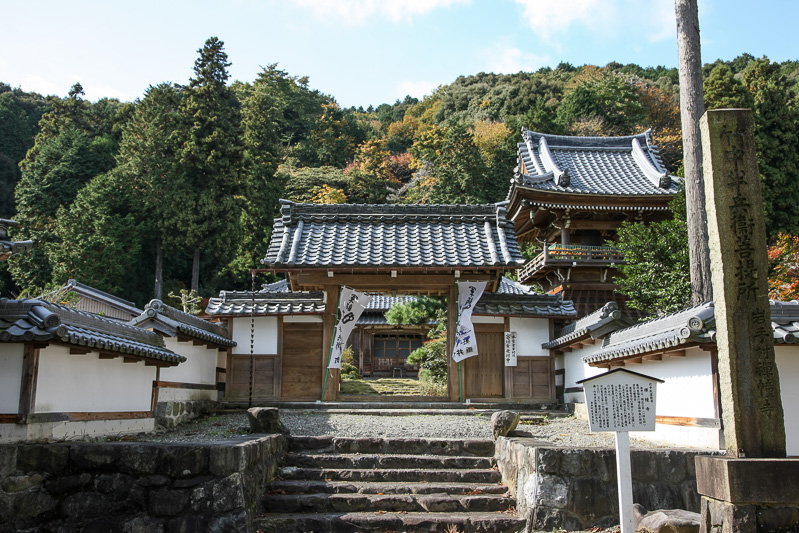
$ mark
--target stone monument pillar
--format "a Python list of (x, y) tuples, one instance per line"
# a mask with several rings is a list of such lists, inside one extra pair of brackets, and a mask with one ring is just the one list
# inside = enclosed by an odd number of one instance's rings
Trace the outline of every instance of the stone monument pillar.
[(718, 351), (721, 404), (727, 457), (786, 457), (785, 434), (778, 375), (774, 352), (767, 284), (768, 264), (761, 188), (754, 136), (754, 119), (751, 110), (731, 109), (707, 111), (701, 120), (707, 212)]
[(701, 121), (707, 215), (710, 250), (723, 430), (727, 457), (698, 456), (696, 460), (698, 490), (702, 497), (701, 531), (719, 533), (770, 530), (791, 530), (799, 526), (799, 461), (786, 459), (785, 432), (767, 289), (767, 254), (760, 179), (756, 157), (753, 112), (747, 108), (707, 111)]

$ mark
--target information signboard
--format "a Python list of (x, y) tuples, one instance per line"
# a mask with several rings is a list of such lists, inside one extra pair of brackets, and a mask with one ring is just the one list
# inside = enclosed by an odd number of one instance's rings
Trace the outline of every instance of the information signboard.
[(517, 366), (517, 332), (505, 332), (504, 337), (504, 345), (505, 367), (513, 367)]
[(622, 369), (617, 369), (582, 381), (586, 397), (590, 428), (592, 432), (638, 431), (655, 431), (655, 423), (656, 383), (660, 380)]

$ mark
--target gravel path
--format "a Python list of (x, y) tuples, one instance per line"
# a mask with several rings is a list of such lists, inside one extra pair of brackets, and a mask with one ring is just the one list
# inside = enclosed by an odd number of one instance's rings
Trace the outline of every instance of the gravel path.
[[(460, 415), (422, 415), (388, 416), (349, 414), (334, 414), (310, 411), (287, 411), (281, 413), (281, 420), (295, 436), (383, 437), (477, 439), (492, 439), (490, 414)], [(245, 412), (225, 413), (204, 417), (168, 431), (159, 431), (153, 434), (142, 434), (126, 438), (132, 440), (167, 442), (190, 442), (218, 440), (249, 433)], [(545, 419), (545, 424), (520, 424), (517, 430), (529, 433), (530, 437), (559, 446), (582, 447), (615, 447), (613, 433), (590, 433), (586, 421), (573, 418), (556, 418)], [(631, 447), (636, 448), (657, 446), (637, 439), (631, 439)]]

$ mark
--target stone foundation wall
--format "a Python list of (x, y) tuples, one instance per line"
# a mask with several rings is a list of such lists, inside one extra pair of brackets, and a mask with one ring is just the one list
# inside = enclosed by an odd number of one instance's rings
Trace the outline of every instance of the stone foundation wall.
[(218, 401), (204, 400), (188, 400), (184, 401), (173, 401), (157, 402), (154, 414), (156, 423), (165, 428), (172, 428), (218, 409), (219, 405)]
[[(557, 529), (578, 530), (594, 527), (608, 527), (619, 523), (615, 453), (614, 449), (572, 448), (545, 447), (531, 438), (499, 438), (496, 442), (495, 457), (504, 481), (517, 502), (517, 509), (521, 515), (528, 517), (528, 531)], [(703, 452), (671, 450), (634, 450), (631, 455), (634, 503), (639, 503), (649, 510), (662, 509), (683, 509), (695, 512), (700, 512), (700, 499), (697, 489), (694, 458)]]
[(83, 443), (0, 445), (0, 533), (25, 530), (158, 532), (165, 531), (249, 531), (266, 485), (276, 474), (278, 462), (287, 449), (284, 435), (269, 435), (261, 438), (245, 437), (207, 444), (117, 443), (89, 444)]

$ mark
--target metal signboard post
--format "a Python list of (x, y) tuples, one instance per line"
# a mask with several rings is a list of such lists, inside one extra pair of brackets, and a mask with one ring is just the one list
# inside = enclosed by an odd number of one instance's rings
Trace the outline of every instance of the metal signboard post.
[(634, 533), (634, 522), (629, 442), (629, 431), (655, 431), (655, 420), (656, 387), (658, 382), (663, 383), (663, 380), (630, 371), (623, 368), (619, 368), (597, 376), (578, 381), (584, 388), (591, 432), (615, 432), (616, 440), (616, 454), (621, 533)]

